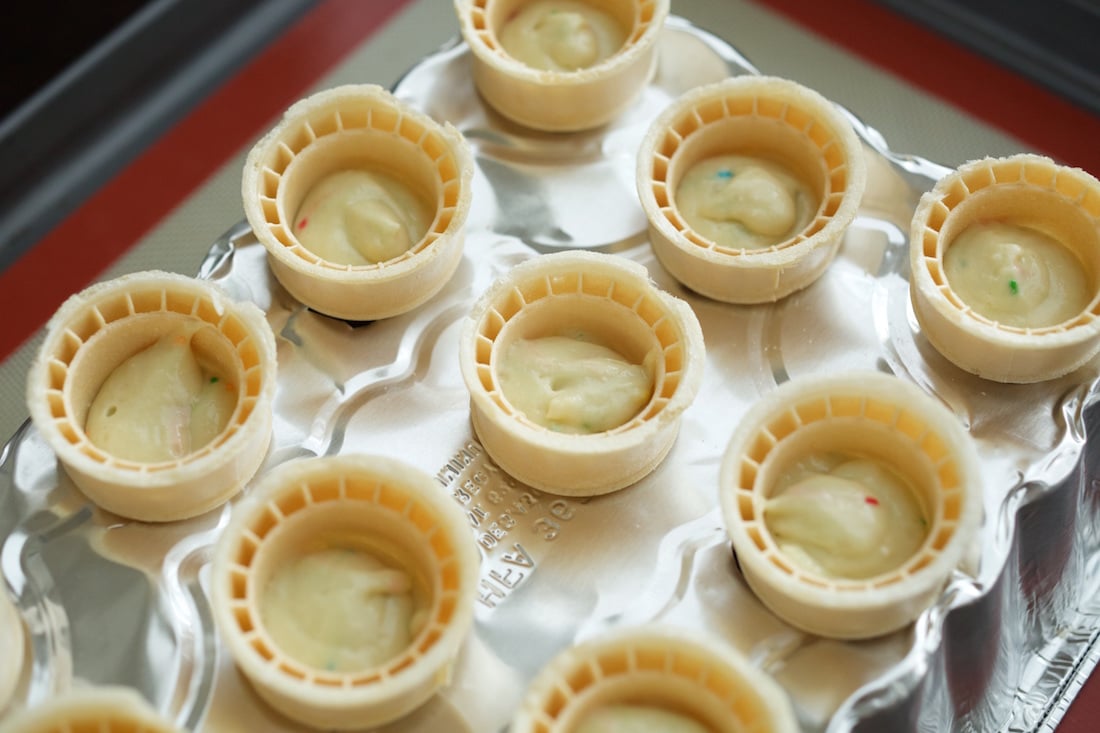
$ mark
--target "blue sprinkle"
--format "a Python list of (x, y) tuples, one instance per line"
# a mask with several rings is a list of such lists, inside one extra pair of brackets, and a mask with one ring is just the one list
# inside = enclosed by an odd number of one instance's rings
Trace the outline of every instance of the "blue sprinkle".
[(721, 169), (716, 173), (716, 177), (722, 179), (730, 179), (734, 176), (730, 169)]

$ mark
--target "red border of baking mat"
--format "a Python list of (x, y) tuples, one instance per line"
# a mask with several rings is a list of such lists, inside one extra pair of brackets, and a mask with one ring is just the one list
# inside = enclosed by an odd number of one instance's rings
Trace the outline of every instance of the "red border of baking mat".
[(948, 103), (1061, 162), (1100, 176), (1100, 117), (1016, 73), (869, 0), (751, 0), (773, 10)]
[(379, 29), (410, 0), (325, 0), (298, 20), (187, 115), (0, 274), (0, 311), (7, 319), (0, 333), (0, 360), (5, 359), (44, 324), (65, 298), (85, 287), (124, 254), (175, 207), (287, 107), (302, 96), (311, 85)]

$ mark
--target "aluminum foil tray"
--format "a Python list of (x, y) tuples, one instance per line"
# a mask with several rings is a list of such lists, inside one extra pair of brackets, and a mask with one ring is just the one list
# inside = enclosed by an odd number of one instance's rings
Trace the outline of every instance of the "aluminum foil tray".
[[(1030, 386), (1002, 386), (966, 375), (942, 359), (921, 337), (908, 302), (906, 231), (917, 197), (947, 170), (926, 161), (892, 153), (877, 132), (853, 118), (871, 163), (867, 195), (838, 257), (821, 281), (773, 306), (741, 307), (712, 302), (687, 291), (665, 273), (652, 254), (634, 184), (635, 151), (651, 120), (679, 94), (697, 85), (757, 70), (726, 42), (673, 17), (661, 39), (659, 71), (639, 102), (611, 127), (583, 135), (543, 135), (521, 130), (486, 110), (471, 83), (467, 48), (456, 42), (416, 65), (395, 87), (396, 95), (462, 131), (475, 151), (477, 170), (464, 259), (450, 285), (431, 302), (402, 317), (362, 325), (328, 319), (301, 307), (272, 280), (262, 248), (242, 223), (214, 244), (199, 273), (265, 309), (280, 343), (274, 442), (262, 471), (291, 458), (352, 452), (390, 455), (427, 470), (464, 510), (483, 557), (475, 624), (449, 687), (408, 717), (379, 730), (408, 733), (504, 731), (530, 678), (560, 649), (610, 628), (653, 620), (701, 628), (733, 644), (776, 678), (790, 694), (805, 731), (1051, 731), (1096, 660), (1100, 607), (1098, 446), (1085, 438), (1099, 426), (1095, 365), (1056, 381)], [(893, 372), (913, 381), (948, 405), (974, 436), (985, 466), (985, 515), (980, 540), (935, 605), (904, 631), (863, 643), (841, 643), (802, 634), (770, 615), (741, 580), (716, 505), (718, 466), (733, 426), (758, 397), (793, 377), (858, 368)], [(665, 464), (635, 487), (587, 501), (559, 498), (517, 484), (491, 463), (471, 431), (467, 393), (457, 367), (458, 324), (479, 294), (501, 273), (526, 258), (562, 248), (601, 250), (642, 262), (660, 286), (691, 303), (708, 343), (705, 380)], [(184, 728), (199, 731), (295, 731), (299, 728), (268, 709), (237, 673), (213, 626), (205, 582), (213, 544), (232, 506), (183, 522), (158, 526), (126, 521), (93, 507), (58, 470), (54, 456), (30, 426), (24, 426), (5, 447), (0, 465), (0, 566), (30, 634), (16, 706), (37, 704), (72, 686), (111, 683), (133, 687)]]

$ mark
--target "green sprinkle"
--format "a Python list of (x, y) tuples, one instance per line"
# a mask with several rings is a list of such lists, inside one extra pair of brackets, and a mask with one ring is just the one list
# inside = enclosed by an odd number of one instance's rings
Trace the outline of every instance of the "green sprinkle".
[(1018, 294), (1019, 290), (1017, 281), (1013, 279), (1009, 281), (1009, 287), (1010, 291), (1014, 294)]
[(217, 383), (219, 381), (218, 377), (215, 376), (210, 378), (210, 383), (213, 384)]

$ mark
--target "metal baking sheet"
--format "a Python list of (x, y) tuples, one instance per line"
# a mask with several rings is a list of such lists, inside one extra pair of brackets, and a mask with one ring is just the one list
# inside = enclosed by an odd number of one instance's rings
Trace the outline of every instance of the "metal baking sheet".
[[(1100, 629), (1100, 501), (1097, 490), (1099, 449), (1086, 438), (1098, 425), (1096, 363), (1051, 383), (1014, 387), (982, 381), (950, 366), (922, 339), (908, 303), (906, 231), (916, 201), (947, 169), (924, 160), (893, 153), (875, 129), (852, 117), (870, 161), (867, 194), (835, 262), (819, 282), (773, 306), (730, 306), (685, 291), (653, 258), (634, 184), (635, 151), (651, 120), (681, 92), (730, 75), (759, 73), (731, 44), (674, 17), (661, 37), (659, 71), (635, 106), (606, 129), (569, 135), (537, 134), (512, 125), (485, 108), (471, 84), (468, 50), (458, 41), (421, 62), (396, 84), (395, 95), (462, 131), (476, 153), (475, 193), (463, 261), (450, 284), (428, 304), (403, 316), (372, 323), (348, 323), (316, 315), (293, 300), (270, 276), (263, 249), (241, 223), (212, 246), (199, 275), (264, 308), (278, 339), (279, 372), (273, 445), (261, 472), (289, 459), (353, 452), (389, 455), (422, 468), (465, 510), (483, 557), (475, 626), (460, 656), (452, 684), (411, 715), (378, 731), (504, 731), (530, 678), (560, 649), (614, 627), (651, 621), (702, 628), (738, 648), (787, 689), (805, 731), (1050, 731), (1095, 663)], [(984, 470), (985, 517), (979, 540), (935, 605), (906, 630), (865, 642), (836, 642), (803, 634), (770, 615), (741, 580), (716, 506), (718, 466), (733, 426), (756, 399), (790, 378), (859, 368), (898, 373), (943, 401), (967, 427), (978, 444)], [(692, 304), (708, 344), (704, 382), (667, 460), (650, 477), (617, 493), (588, 500), (560, 498), (518, 484), (492, 465), (469, 426), (468, 397), (457, 366), (458, 324), (480, 293), (501, 273), (529, 257), (564, 248), (600, 250), (642, 262), (660, 286)], [(305, 730), (266, 708), (236, 671), (213, 626), (205, 583), (212, 547), (234, 504), (185, 522), (154, 526), (125, 520), (94, 507), (73, 487), (33, 428), (25, 424), (0, 454), (0, 567), (29, 631), (28, 659), (14, 705), (35, 705), (72, 686), (119, 683), (135, 688), (184, 729), (209, 732)]]

